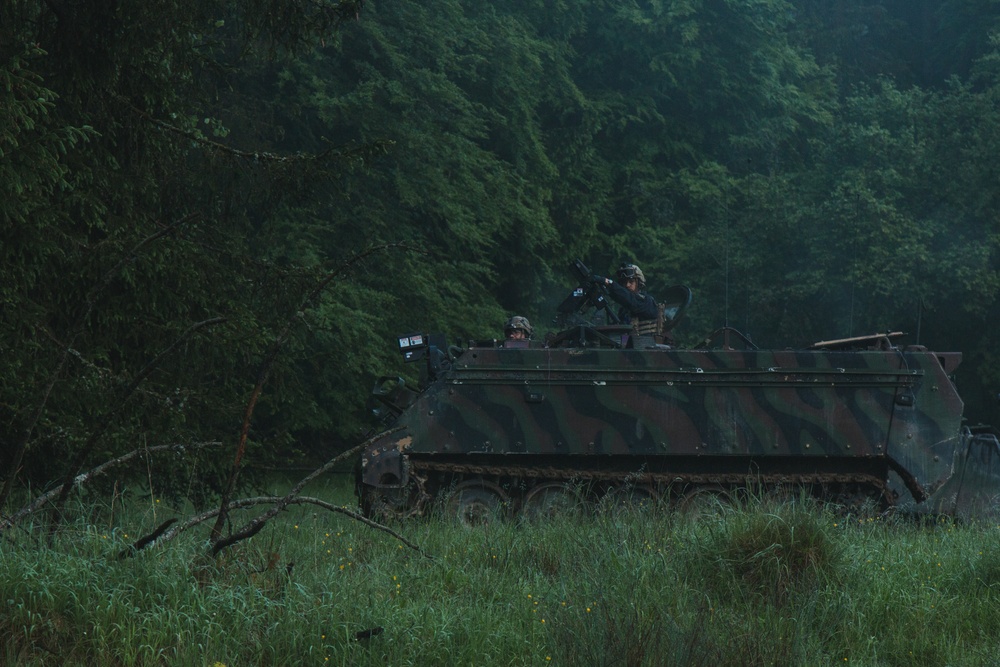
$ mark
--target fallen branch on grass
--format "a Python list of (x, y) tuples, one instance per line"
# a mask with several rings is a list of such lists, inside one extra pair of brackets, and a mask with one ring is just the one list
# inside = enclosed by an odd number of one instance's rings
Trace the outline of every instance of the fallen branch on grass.
[(140, 551), (153, 542), (161, 535), (172, 525), (177, 522), (177, 518), (171, 518), (160, 525), (150, 534), (139, 539), (133, 544), (118, 554), (118, 559), (122, 560)]
[[(219, 446), (222, 442), (214, 441), (184, 445), (161, 445), (137, 449), (102, 464), (86, 472), (76, 476), (72, 481), (72, 488), (78, 487), (112, 468), (123, 464), (140, 455), (168, 451), (184, 452), (185, 449), (199, 449), (211, 446)], [(60, 486), (37, 497), (32, 501), (13, 514), (0, 520), (0, 534), (17, 523), (24, 518), (37, 511), (47, 504), (55, 500), (64, 488)]]
[[(227, 509), (260, 504), (272, 503), (272, 508), (251, 520), (231, 536), (214, 541), (211, 552), (216, 555), (224, 549), (238, 542), (256, 535), (267, 521), (274, 517), (289, 505), (308, 503), (317, 505), (328, 510), (344, 514), (373, 528), (388, 533), (409, 547), (429, 558), (420, 548), (389, 528), (365, 517), (358, 513), (315, 498), (299, 496), (300, 491), (311, 481), (317, 477), (328, 472), (345, 460), (356, 455), (377, 439), (402, 429), (401, 425), (386, 431), (378, 433), (359, 445), (338, 455), (302, 479), (284, 496), (246, 499), (226, 503)], [(162, 541), (167, 542), (184, 530), (220, 514), (221, 508), (195, 517), (164, 535)]]
[(257, 378), (245, 409), (240, 435), (236, 448), (229, 477), (222, 491), (220, 503), (220, 511), (211, 532), (210, 538), (214, 543), (218, 543), (228, 519), (228, 508), (231, 496), (235, 491), (238, 478), (242, 469), (242, 460), (245, 455), (253, 414), (273, 365), (296, 327), (301, 323), (303, 314), (311, 307), (315, 305), (326, 288), (338, 278), (348, 274), (354, 266), (374, 254), (394, 248), (410, 249), (403, 243), (397, 242), (370, 247), (342, 264), (336, 269), (327, 273), (300, 302), (299, 306), (287, 320), (282, 330), (272, 342), (258, 370)]
[[(289, 505), (301, 505), (312, 504), (332, 512), (339, 513), (392, 536), (408, 547), (429, 558), (433, 557), (422, 551), (420, 547), (386, 526), (373, 521), (354, 511), (314, 497), (298, 496), (292, 498), (272, 496), (263, 496), (233, 500), (229, 508), (238, 509), (260, 505), (283, 503), (282, 507)], [(163, 535), (159, 542), (165, 543), (173, 539), (182, 532), (217, 516), (219, 510), (217, 508), (190, 518), (182, 524), (176, 526)], [(222, 540), (213, 545), (213, 555), (237, 542), (252, 536), (248, 533), (251, 529), (255, 535), (264, 525), (265, 521), (258, 518), (248, 523), (251, 527)]]

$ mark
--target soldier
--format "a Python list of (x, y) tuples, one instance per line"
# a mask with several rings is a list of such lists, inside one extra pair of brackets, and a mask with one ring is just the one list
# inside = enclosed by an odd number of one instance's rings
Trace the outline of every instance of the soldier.
[(624, 263), (617, 270), (617, 282), (598, 276), (598, 280), (607, 287), (610, 298), (620, 305), (618, 316), (623, 323), (634, 325), (628, 347), (643, 348), (654, 345), (658, 318), (658, 307), (654, 298), (645, 292), (646, 283), (643, 272), (636, 264)]
[(507, 340), (518, 341), (525, 341), (530, 340), (533, 330), (528, 319), (522, 316), (513, 316), (505, 322), (504, 331), (504, 335)]

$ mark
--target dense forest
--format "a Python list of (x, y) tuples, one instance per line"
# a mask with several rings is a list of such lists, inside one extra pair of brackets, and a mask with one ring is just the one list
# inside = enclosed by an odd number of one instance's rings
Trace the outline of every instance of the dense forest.
[(573, 280), (565, 267), (577, 256), (601, 273), (628, 259), (643, 267), (652, 293), (683, 282), (696, 296), (677, 338), (690, 343), (726, 323), (763, 345), (781, 347), (889, 330), (906, 331), (910, 342), (966, 354), (958, 379), (971, 420), (1000, 423), (1000, 160), (1000, 4), (987, 0), (523, 0), (515, 2), (384, 0), (169, 0), (5, 0), (0, 10), (0, 509), (29, 489), (47, 488), (128, 451), (157, 446), (184, 446), (158, 474), (184, 493), (211, 494), (219, 482), (191, 483), (193, 473), (236, 464), (284, 465), (329, 456), (359, 442), (370, 427), (365, 400), (378, 374), (407, 374), (394, 348), (395, 333), (442, 330), (454, 341), (496, 337), (508, 315), (525, 314), (543, 333)]

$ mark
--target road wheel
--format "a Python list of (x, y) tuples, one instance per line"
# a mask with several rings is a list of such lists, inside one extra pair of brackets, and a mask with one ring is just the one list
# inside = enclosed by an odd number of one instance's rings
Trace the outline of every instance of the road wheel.
[(676, 506), (677, 511), (688, 519), (695, 520), (719, 516), (733, 504), (733, 497), (727, 489), (717, 485), (697, 486), (688, 491), (681, 497)]
[(599, 510), (603, 513), (613, 514), (637, 511), (645, 512), (653, 509), (658, 505), (659, 495), (653, 487), (647, 485), (625, 484), (610, 488), (601, 499), (599, 505)]
[(383, 521), (391, 519), (404, 519), (422, 515), (426, 503), (429, 498), (424, 489), (423, 480), (413, 476), (410, 481), (405, 487), (397, 488), (376, 488), (365, 485), (362, 490), (361, 505), (363, 515), (376, 521)]
[(454, 489), (446, 503), (446, 512), (449, 517), (453, 517), (461, 524), (470, 527), (487, 525), (494, 521), (503, 517), (509, 504), (506, 495), (496, 486), (480, 480), (463, 483)]
[(526, 495), (523, 501), (522, 510), (524, 516), (531, 520), (570, 516), (582, 512), (584, 505), (583, 499), (575, 487), (561, 483), (543, 483), (532, 488)]

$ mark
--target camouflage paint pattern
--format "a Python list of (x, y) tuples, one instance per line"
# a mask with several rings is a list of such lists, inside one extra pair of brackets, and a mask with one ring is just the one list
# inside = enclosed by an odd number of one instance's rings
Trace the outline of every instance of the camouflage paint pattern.
[(408, 482), (409, 461), (478, 461), (516, 465), (561, 465), (592, 469), (636, 469), (665, 474), (704, 471), (816, 473), (864, 473), (886, 480), (901, 498), (922, 502), (951, 478), (960, 442), (963, 404), (950, 378), (962, 357), (957, 353), (934, 353), (917, 346), (879, 350), (631, 350), (600, 348), (547, 348), (536, 342), (518, 348), (470, 347), (403, 409), (393, 425), (401, 428), (376, 441), (362, 456), (359, 483), (375, 488), (396, 488)]

